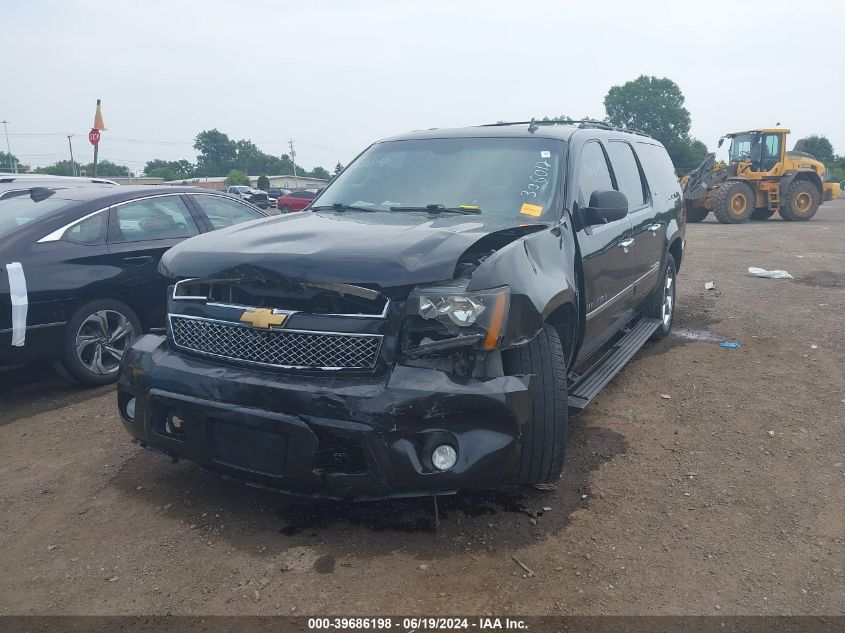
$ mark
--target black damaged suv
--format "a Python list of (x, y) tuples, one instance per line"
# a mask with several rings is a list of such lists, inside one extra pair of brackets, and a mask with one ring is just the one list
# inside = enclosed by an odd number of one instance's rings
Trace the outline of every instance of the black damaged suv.
[(191, 239), (172, 248), (163, 258), (160, 270), (171, 277), (167, 336), (142, 336), (123, 357), (117, 403), (125, 428), (145, 447), (197, 462), (210, 470), (254, 484), (304, 495), (365, 498), (444, 493), (464, 489), (551, 482), (559, 477), (564, 460), (568, 409), (584, 408), (646, 340), (665, 337), (672, 326), (676, 275), (685, 248), (682, 200), (672, 163), (662, 145), (648, 136), (589, 122), (538, 126), (535, 122), (416, 132), (373, 143), (304, 212), (247, 223)]

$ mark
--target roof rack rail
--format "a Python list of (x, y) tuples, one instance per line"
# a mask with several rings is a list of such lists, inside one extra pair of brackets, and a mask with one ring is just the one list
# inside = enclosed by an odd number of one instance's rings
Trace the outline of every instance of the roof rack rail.
[(651, 136), (645, 132), (637, 129), (615, 126), (599, 121), (587, 119), (578, 120), (570, 119), (553, 119), (539, 120), (531, 119), (530, 121), (496, 122), (498, 123), (483, 124), (476, 127), (489, 127), (519, 125), (528, 125), (530, 132), (536, 130), (538, 126), (559, 124), (570, 125), (577, 125), (577, 127), (584, 129), (591, 128), (623, 132), (635, 134), (643, 136)]

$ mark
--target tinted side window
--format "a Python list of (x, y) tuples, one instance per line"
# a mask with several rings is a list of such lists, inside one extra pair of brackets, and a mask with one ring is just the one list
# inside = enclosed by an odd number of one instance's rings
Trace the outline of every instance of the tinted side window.
[(578, 204), (581, 208), (588, 206), (591, 194), (598, 190), (610, 190), (614, 189), (610, 172), (602, 146), (596, 141), (590, 141), (584, 145), (581, 156), (578, 189)]
[(780, 135), (774, 134), (770, 134), (765, 136), (762, 165), (765, 170), (771, 170), (780, 158)]
[(230, 199), (219, 196), (196, 194), (192, 194), (192, 198), (203, 210), (214, 229), (220, 229), (247, 221), (266, 217), (254, 209)]
[(647, 182), (651, 190), (652, 196), (655, 201), (663, 201), (681, 196), (680, 188), (673, 164), (666, 150), (661, 146), (648, 143), (638, 142), (635, 147), (644, 170)]
[(631, 147), (628, 143), (619, 141), (612, 141), (607, 144), (607, 149), (619, 189), (627, 197), (630, 209), (636, 209), (648, 202), (640, 171)]
[(293, 197), (304, 199), (313, 199), (316, 197), (316, 193), (305, 191), (297, 191), (299, 192), (294, 192), (290, 194), (292, 198)]
[(107, 222), (107, 211), (104, 210), (78, 223), (67, 229), (62, 237), (63, 240), (83, 244), (100, 244), (105, 243)]
[(110, 242), (129, 242), (164, 239), (185, 238), (198, 234), (198, 230), (186, 206), (178, 196), (164, 196), (135, 201), (113, 207), (113, 221), (109, 238)]

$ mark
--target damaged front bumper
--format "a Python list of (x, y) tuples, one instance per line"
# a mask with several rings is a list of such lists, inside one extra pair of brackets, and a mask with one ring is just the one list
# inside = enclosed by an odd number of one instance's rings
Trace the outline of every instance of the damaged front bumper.
[[(430, 368), (393, 365), (371, 374), (355, 375), (267, 371), (219, 363), (172, 351), (164, 337), (149, 335), (137, 340), (122, 362), (118, 386), (118, 404), (125, 428), (141, 445), (177, 458), (187, 458), (212, 471), (256, 485), (302, 495), (341, 498), (375, 498), (447, 493), (462, 489), (496, 488), (515, 480), (521, 429), (530, 415), (535, 377), (530, 375), (483, 378), (459, 376)], [(446, 443), (458, 453), (453, 468), (440, 472), (432, 462), (432, 451)]]

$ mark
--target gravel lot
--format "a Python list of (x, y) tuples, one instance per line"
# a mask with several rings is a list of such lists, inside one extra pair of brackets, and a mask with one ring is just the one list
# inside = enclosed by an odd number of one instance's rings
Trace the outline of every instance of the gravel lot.
[[(603, 614), (845, 614), (845, 430), (845, 325), (845, 199), (825, 204), (811, 223), (768, 222), (726, 227), (710, 220), (688, 228), (688, 253), (680, 271), (678, 335), (642, 350), (588, 410), (572, 422), (565, 475), (555, 492), (522, 491), (485, 495), (463, 495), (441, 500), (441, 525), (435, 532), (431, 500), (356, 504), (303, 503), (215, 478), (188, 463), (172, 464), (131, 444), (118, 419), (112, 389), (81, 391), (42, 366), (0, 375), (0, 614), (432, 614), (436, 613)], [(796, 280), (766, 280), (747, 275), (748, 266), (787, 269)], [(739, 340), (742, 349), (721, 349), (719, 340)]]

